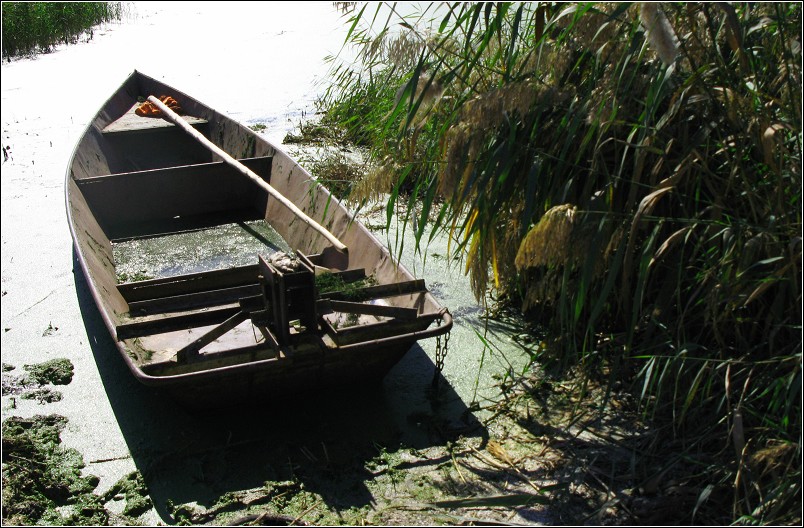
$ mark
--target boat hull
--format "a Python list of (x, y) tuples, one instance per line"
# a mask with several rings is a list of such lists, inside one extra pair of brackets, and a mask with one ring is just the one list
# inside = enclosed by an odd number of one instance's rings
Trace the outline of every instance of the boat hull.
[[(67, 171), (65, 186), (67, 213), (77, 257), (99, 311), (131, 373), (145, 385), (167, 390), (187, 404), (204, 406), (378, 382), (417, 341), (447, 333), (453, 320), (445, 310), (350, 212), (288, 155), (256, 133), (173, 88), (135, 71), (101, 108), (76, 146)], [(180, 103), (187, 122), (208, 140), (254, 174), (348, 246), (348, 253), (333, 251), (330, 243), (279, 201), (239, 173), (229, 164), (168, 122), (134, 116), (138, 100), (153, 94), (168, 94)], [(230, 225), (257, 240), (257, 247), (241, 251), (253, 263), (223, 262), (218, 254), (199, 264), (176, 250), (183, 245), (213, 246), (210, 233)], [(166, 264), (144, 277), (125, 276), (121, 248), (141, 244), (155, 241)], [(269, 254), (276, 250), (254, 226), (262, 223), (272, 226), (302, 262), (292, 273), (272, 265)], [(318, 282), (320, 275), (336, 276), (347, 283), (362, 281), (358, 303), (338, 291), (323, 294)], [(228, 246), (247, 247), (239, 242)]]

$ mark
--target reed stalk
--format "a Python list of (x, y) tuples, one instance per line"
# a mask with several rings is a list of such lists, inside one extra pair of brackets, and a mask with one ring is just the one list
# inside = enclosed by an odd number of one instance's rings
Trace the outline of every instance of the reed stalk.
[(2, 2), (2, 57), (9, 60), (13, 57), (34, 55), (51, 52), (57, 45), (75, 43), (83, 36), (91, 40), (93, 33), (93, 26), (122, 18), (123, 2)]

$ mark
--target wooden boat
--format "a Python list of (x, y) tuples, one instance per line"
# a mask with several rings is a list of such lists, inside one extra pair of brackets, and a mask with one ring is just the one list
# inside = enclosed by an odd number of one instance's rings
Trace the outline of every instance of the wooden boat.
[[(450, 315), (427, 290), (424, 281), (414, 279), (354, 216), (294, 160), (255, 132), (165, 84), (135, 71), (100, 109), (77, 144), (70, 161), (65, 184), (67, 213), (76, 253), (95, 302), (126, 364), (141, 383), (167, 390), (186, 403), (204, 405), (293, 394), (328, 387), (360, 384), (380, 380), (418, 340), (446, 334), (453, 323)], [(154, 97), (147, 100), (164, 112), (162, 117), (139, 116), (136, 112), (145, 97), (170, 95), (181, 109), (180, 117)]]

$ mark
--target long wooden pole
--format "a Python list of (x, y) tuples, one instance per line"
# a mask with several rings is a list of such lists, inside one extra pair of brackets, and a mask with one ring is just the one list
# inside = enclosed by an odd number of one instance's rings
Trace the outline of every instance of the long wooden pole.
[(227, 163), (249, 178), (285, 206), (296, 216), (323, 236), (337, 249), (343, 253), (347, 253), (347, 247), (329, 231), (309, 217), (293, 203), (255, 173), (210, 141), (155, 96), (149, 96), (148, 100), (159, 108), (167, 118), (193, 137), (211, 151), (219, 156)]

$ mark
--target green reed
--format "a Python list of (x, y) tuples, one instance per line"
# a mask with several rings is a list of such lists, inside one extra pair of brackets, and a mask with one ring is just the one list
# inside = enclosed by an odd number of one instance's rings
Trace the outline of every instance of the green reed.
[(40, 53), (49, 53), (56, 45), (75, 43), (83, 35), (92, 36), (92, 27), (101, 23), (120, 19), (123, 9), (123, 2), (2, 2), (2, 58), (34, 55)]
[[(398, 202), (407, 202), (417, 245), (442, 230), (450, 234), (454, 254), (462, 258), (478, 298), (492, 292), (513, 302), (551, 331), (553, 344), (535, 355), (559, 369), (581, 371), (586, 378), (631, 383), (644, 415), (669, 432), (655, 448), (679, 451), (706, 470), (692, 478), (701, 488), (694, 514), (699, 522), (712, 496), (730, 496), (730, 509), (717, 522), (771, 523), (800, 521), (802, 313), (801, 137), (801, 6), (795, 3), (687, 4), (435, 4), (404, 18), (393, 6), (367, 5), (351, 15), (349, 40), (362, 48), (362, 65), (335, 64), (326, 104), (361, 107), (360, 118), (353, 120), (372, 141), (375, 167), (365, 183), (356, 185), (354, 199), (390, 192), (389, 216)], [(382, 110), (354, 97), (368, 86), (382, 97)], [(645, 472), (662, 470), (647, 464)]]

